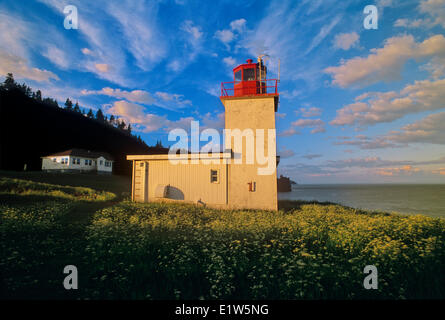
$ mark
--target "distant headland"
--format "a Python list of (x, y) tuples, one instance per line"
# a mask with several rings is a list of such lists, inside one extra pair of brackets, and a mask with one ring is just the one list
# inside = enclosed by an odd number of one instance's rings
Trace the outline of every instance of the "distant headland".
[(277, 180), (277, 191), (280, 192), (291, 192), (293, 183), (294, 184), (299, 184), (294, 181), (293, 181), (288, 177), (286, 177), (282, 175), (280, 175), (280, 176)]

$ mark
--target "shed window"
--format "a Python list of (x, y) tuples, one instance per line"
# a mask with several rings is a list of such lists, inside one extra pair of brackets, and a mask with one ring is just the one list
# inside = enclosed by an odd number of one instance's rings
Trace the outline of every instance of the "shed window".
[(210, 170), (210, 182), (213, 183), (219, 183), (219, 170)]

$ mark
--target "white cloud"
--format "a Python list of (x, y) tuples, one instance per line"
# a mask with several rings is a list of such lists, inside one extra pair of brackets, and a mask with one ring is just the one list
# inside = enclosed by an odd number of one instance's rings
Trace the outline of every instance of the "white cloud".
[(176, 105), (181, 106), (190, 105), (193, 103), (189, 100), (185, 100), (183, 95), (179, 94), (173, 94), (165, 92), (156, 92), (155, 95), (163, 101), (171, 103), (173, 103)]
[(53, 63), (62, 69), (68, 69), (70, 66), (69, 60), (66, 55), (64, 51), (60, 49), (55, 46), (50, 46), (47, 50), (43, 55)]
[(284, 147), (282, 149), (278, 151), (278, 155), (279, 155), (281, 159), (284, 159), (293, 157), (295, 154), (296, 153), (292, 150), (288, 149)]
[(419, 27), (428, 28), (432, 28), (436, 26), (441, 26), (445, 29), (445, 0), (424, 0), (426, 1), (421, 1), (417, 9), (418, 12), (424, 15), (424, 17), (415, 19), (402, 18), (397, 20), (394, 24), (395, 27), (414, 28), (421, 28)]
[(360, 135), (357, 136), (353, 139), (344, 139), (338, 138), (338, 141), (334, 142), (335, 145), (350, 145), (359, 147), (361, 149), (373, 149), (402, 147), (414, 143), (445, 145), (445, 112), (439, 112), (441, 113), (432, 114), (416, 122), (404, 126), (399, 130), (394, 130), (383, 136), (371, 137)]
[(0, 48), (0, 75), (5, 75), (8, 73), (12, 73), (16, 79), (27, 79), (37, 81), (48, 81), (51, 79), (59, 80), (59, 77), (55, 74), (53, 72), (32, 67), (29, 66), (26, 60), (13, 54), (7, 52)]
[(173, 110), (187, 106), (189, 106), (193, 103), (190, 100), (184, 99), (184, 95), (157, 91), (153, 95), (146, 91), (142, 90), (138, 90), (128, 91), (119, 89), (115, 89), (108, 87), (106, 87), (100, 90), (82, 90), (81, 93), (83, 95), (104, 95), (112, 97), (119, 99), (125, 99), (129, 101), (149, 105), (154, 105), (166, 109)]
[(195, 26), (194, 25), (192, 21), (188, 20), (182, 24), (181, 29), (182, 30), (188, 33), (193, 37), (192, 41), (200, 40), (203, 34), (203, 33), (199, 27)]
[(289, 129), (284, 131), (279, 134), (279, 136), (287, 137), (292, 136), (298, 134), (300, 134), (300, 132), (299, 132), (294, 128), (289, 128)]
[(406, 165), (402, 167), (392, 168), (384, 168), (376, 170), (376, 174), (383, 176), (387, 176), (404, 175), (411, 175), (420, 171), (420, 169), (412, 166), (410, 165)]
[(366, 85), (382, 81), (386, 81), (397, 80), (400, 76), (404, 65), (409, 59), (423, 60), (434, 57), (445, 57), (445, 37), (442, 35), (435, 35), (421, 42), (415, 42), (413, 36), (409, 35), (388, 38), (383, 48), (372, 49), (370, 55), (364, 58), (358, 57), (343, 61), (340, 66), (326, 68), (325, 72), (333, 76), (333, 84), (343, 87)]
[[(156, 19), (150, 19), (146, 17), (156, 17), (159, 4), (154, 1), (147, 5), (142, 2), (122, 1), (118, 3), (98, 1), (89, 3), (87, 7), (80, 0), (38, 0), (57, 12), (61, 19), (65, 18), (63, 7), (69, 4), (76, 5), (79, 9), (80, 23), (77, 32), (81, 41), (85, 41), (87, 45), (79, 52), (78, 48), (72, 47), (72, 43), (66, 36), (66, 30), (57, 26), (50, 35), (45, 35), (45, 40), (53, 45), (57, 43), (59, 47), (64, 49), (73, 66), (80, 71), (87, 71), (93, 73), (99, 78), (104, 79), (123, 86), (130, 86), (134, 85), (130, 72), (128, 54), (134, 58), (133, 60), (137, 67), (145, 71), (150, 70), (165, 58), (168, 40), (162, 38), (156, 23)], [(41, 20), (39, 29), (53, 27), (45, 21)], [(116, 32), (110, 32), (110, 26), (116, 29)]]
[(440, 168), (436, 170), (434, 170), (431, 172), (434, 174), (445, 175), (445, 168)]
[(323, 26), (319, 32), (313, 39), (310, 45), (306, 51), (305, 54), (309, 53), (323, 41), (329, 34), (335, 26), (339, 23), (341, 19), (341, 15), (338, 15), (332, 20), (330, 24), (326, 25)]
[(356, 32), (353, 32), (349, 33), (345, 33), (337, 34), (334, 39), (334, 47), (339, 48), (344, 50), (348, 50), (353, 47), (357, 46), (357, 45), (359, 41), (359, 36)]
[(177, 72), (182, 69), (183, 64), (178, 60), (177, 59), (173, 59), (167, 66), (168, 70), (170, 70), (176, 72)]
[(110, 71), (110, 66), (107, 64), (103, 64), (97, 63), (96, 65), (95, 63), (95, 68), (100, 72), (105, 73)]
[(238, 19), (231, 22), (230, 25), (231, 29), (238, 32), (243, 32), (245, 28), (246, 24), (247, 21), (245, 19), (241, 18), (242, 19)]
[(105, 95), (117, 98), (118, 99), (125, 99), (129, 101), (144, 104), (151, 104), (155, 103), (155, 100), (148, 91), (139, 90), (127, 91), (119, 89), (115, 89), (108, 87), (106, 87), (98, 91), (81, 90), (82, 95), (93, 95), (91, 94)]
[(234, 40), (237, 36), (238, 35), (244, 32), (246, 24), (247, 21), (245, 19), (241, 18), (242, 19), (235, 20), (230, 23), (230, 29), (217, 30), (214, 36), (222, 42), (227, 45)]
[(123, 33), (128, 44), (128, 49), (136, 59), (138, 65), (142, 70), (147, 71), (151, 70), (155, 64), (166, 58), (167, 48), (167, 44), (162, 36), (156, 23), (158, 10), (158, 3), (154, 1), (149, 3), (141, 1), (121, 1), (117, 3), (111, 2), (107, 2), (107, 12), (119, 22)]
[(389, 140), (399, 143), (428, 143), (445, 145), (445, 112), (439, 112), (441, 113), (432, 114), (422, 119), (411, 124), (406, 125), (402, 127), (401, 131), (394, 131), (386, 137)]
[(223, 58), (223, 61), (227, 66), (232, 68), (235, 67), (236, 63), (236, 60), (232, 57), (231, 56)]
[(235, 37), (234, 33), (230, 30), (219, 30), (215, 32), (215, 37), (224, 43), (228, 43), (232, 41)]
[(356, 102), (345, 106), (337, 111), (337, 115), (329, 124), (341, 126), (348, 125), (358, 125), (363, 127), (380, 123), (393, 121), (399, 119), (408, 114), (438, 110), (444, 108), (445, 94), (445, 79), (432, 81), (429, 80), (417, 81), (413, 84), (407, 86), (399, 92), (392, 91), (388, 92), (370, 92), (363, 94), (356, 98)]
[(201, 27), (197, 26), (190, 20), (186, 20), (181, 24), (179, 28), (181, 32), (175, 37), (175, 42), (182, 41), (180, 45), (173, 49), (175, 57), (167, 64), (167, 69), (176, 73), (183, 71), (187, 66), (194, 62), (197, 57), (204, 51), (203, 45), (204, 38), (204, 34), (201, 30)]
[(322, 114), (322, 110), (320, 108), (314, 107), (309, 107), (305, 108), (303, 107), (296, 111), (297, 116), (299, 114), (301, 114), (302, 117), (316, 117), (321, 115)]
[(90, 49), (86, 48), (82, 48), (81, 51), (83, 54), (88, 55), (93, 55), (93, 53)]
[(397, 27), (416, 28), (420, 27), (422, 25), (423, 21), (424, 20), (418, 19), (414, 20), (404, 19), (399, 19), (395, 21), (394, 26)]
[(359, 147), (359, 148), (364, 150), (377, 149), (382, 149), (390, 147), (397, 147), (398, 145), (393, 143), (389, 141), (383, 137), (378, 137), (374, 138), (363, 136), (358, 136), (354, 139), (348, 140), (343, 139), (339, 139), (339, 141), (334, 142), (334, 145), (343, 145), (354, 146)]
[(3, 30), (0, 33), (0, 47), (11, 54), (27, 59), (29, 58), (26, 43), (27, 38), (32, 35), (32, 29), (30, 25), (19, 17), (11, 14), (5, 10), (4, 12), (0, 12), (0, 30)]
[(297, 121), (293, 122), (292, 121), (292, 126), (299, 127), (308, 127), (313, 128), (311, 131), (312, 134), (325, 132), (325, 122), (320, 119), (298, 119)]
[(320, 154), (305, 154), (307, 155), (303, 155), (302, 157), (307, 159), (310, 160), (322, 157), (322, 155)]
[(427, 1), (422, 1), (419, 6), (420, 12), (430, 15), (431, 19), (431, 25), (440, 25), (445, 28), (445, 0), (425, 0)]
[(168, 124), (168, 119), (164, 116), (159, 116), (154, 114), (146, 113), (143, 106), (125, 101), (116, 101), (111, 107), (106, 110), (106, 112), (120, 117), (127, 123), (130, 123), (140, 130), (147, 133), (148, 132), (156, 131)]

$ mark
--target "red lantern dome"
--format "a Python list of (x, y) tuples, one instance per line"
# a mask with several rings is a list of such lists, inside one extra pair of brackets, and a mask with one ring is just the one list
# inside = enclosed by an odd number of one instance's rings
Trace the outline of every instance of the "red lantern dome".
[(278, 79), (267, 79), (267, 68), (264, 64), (262, 59), (258, 57), (258, 62), (254, 64), (252, 59), (247, 59), (246, 63), (238, 66), (233, 69), (234, 77), (234, 81), (230, 82), (223, 82), (221, 85), (221, 98), (226, 97), (254, 96), (263, 95), (278, 95), (277, 88)]

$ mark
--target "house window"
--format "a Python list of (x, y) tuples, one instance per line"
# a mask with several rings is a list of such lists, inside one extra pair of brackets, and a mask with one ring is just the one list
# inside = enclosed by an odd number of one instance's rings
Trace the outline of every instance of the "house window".
[(219, 170), (210, 170), (210, 182), (213, 183), (219, 183)]
[(103, 160), (100, 160), (100, 164), (102, 167), (103, 163)]
[(75, 159), (78, 161), (75, 163), (80, 164), (80, 158)]
[(88, 165), (88, 161), (89, 160), (85, 159), (85, 165)]
[(68, 158), (62, 158), (61, 160), (61, 164), (68, 164)]
[(88, 165), (90, 165), (91, 167), (92, 163), (92, 159), (91, 161), (90, 159)]
[(57, 158), (53, 158), (52, 161), (55, 162), (57, 161)]
[(76, 158), (72, 158), (72, 164), (76, 164), (76, 160), (78, 160)]

